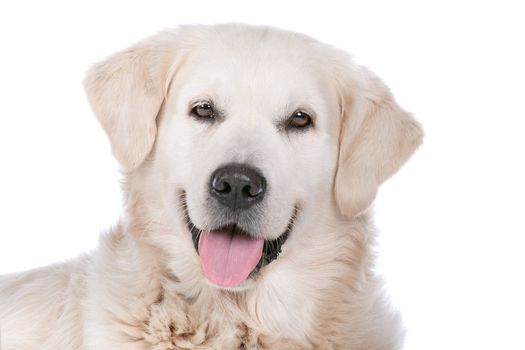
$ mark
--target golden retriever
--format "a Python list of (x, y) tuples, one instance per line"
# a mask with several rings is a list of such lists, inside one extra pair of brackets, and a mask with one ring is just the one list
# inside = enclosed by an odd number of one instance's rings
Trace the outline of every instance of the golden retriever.
[(159, 33), (97, 64), (86, 74), (85, 87), (94, 112), (109, 137), (112, 150), (124, 173), (125, 208), (117, 225), (100, 238), (100, 247), (91, 254), (72, 261), (0, 278), (0, 322), (2, 350), (263, 349), (400, 349), (404, 332), (398, 314), (389, 307), (379, 278), (372, 272), (375, 235), (367, 212), (381, 183), (399, 169), (421, 143), (423, 131), (411, 115), (399, 107), (382, 81), (341, 51), (300, 34), (266, 27), (227, 24), (210, 26), (187, 26)]

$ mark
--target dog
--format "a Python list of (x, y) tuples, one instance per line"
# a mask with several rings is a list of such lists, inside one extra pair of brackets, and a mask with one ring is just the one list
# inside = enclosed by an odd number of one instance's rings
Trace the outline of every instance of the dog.
[(400, 349), (404, 334), (399, 314), (390, 307), (380, 278), (373, 272), (375, 232), (370, 222), (370, 208), (380, 184), (398, 170), (422, 143), (423, 131), (413, 117), (399, 106), (384, 83), (369, 70), (354, 63), (349, 54), (304, 35), (273, 28), (233, 24), (183, 26), (154, 35), (90, 68), (84, 84), (91, 107), (109, 138), (111, 148), (123, 171), (124, 211), (116, 226), (101, 236), (99, 246), (94, 252), (70, 261), (22, 273), (4, 276), (0, 280), (0, 326), (2, 350), (30, 350), (257, 349)]

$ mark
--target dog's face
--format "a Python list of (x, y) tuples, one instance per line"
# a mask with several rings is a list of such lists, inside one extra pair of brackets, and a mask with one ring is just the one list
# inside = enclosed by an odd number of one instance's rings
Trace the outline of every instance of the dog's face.
[[(169, 173), (168, 190), (172, 199), (184, 202), (189, 225), (207, 277), (220, 286), (233, 287), (243, 282), (260, 268), (275, 259), (299, 215), (322, 198), (329, 198), (337, 157), (338, 108), (335, 90), (324, 81), (318, 67), (309, 67), (305, 55), (310, 54), (303, 48), (286, 48), (281, 40), (266, 46), (255, 41), (240, 45), (225, 41), (211, 41), (193, 50), (172, 83), (164, 117), (160, 122), (156, 150), (156, 161), (164, 165)], [(173, 201), (167, 206), (176, 215), (181, 205)]]
[(173, 223), (173, 244), (196, 256), (190, 269), (194, 275), (202, 272), (213, 285), (231, 289), (248, 287), (256, 281), (259, 271), (280, 258), (281, 251), (293, 248), (294, 238), (313, 242), (328, 238), (319, 230), (311, 230), (325, 213), (350, 219), (369, 207), (379, 185), (404, 162), (420, 142), (421, 131), (409, 115), (397, 106), (382, 83), (364, 69), (355, 66), (341, 53), (303, 36), (275, 30), (240, 26), (187, 27), (149, 39), (95, 67), (89, 74), (86, 83), (87, 91), (95, 111), (109, 135), (115, 155), (155, 208), (155, 212)]

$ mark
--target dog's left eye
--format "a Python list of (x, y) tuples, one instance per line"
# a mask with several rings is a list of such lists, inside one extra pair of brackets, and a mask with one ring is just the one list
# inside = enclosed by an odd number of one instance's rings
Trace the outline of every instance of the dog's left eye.
[(205, 103), (200, 103), (192, 108), (191, 111), (192, 116), (193, 116), (200, 119), (213, 119), (215, 115), (215, 113), (213, 107), (211, 103), (203, 102)]
[(295, 111), (292, 115), (289, 120), (288, 126), (289, 128), (300, 129), (304, 129), (309, 127), (313, 125), (312, 123), (312, 119), (310, 115), (302, 111)]

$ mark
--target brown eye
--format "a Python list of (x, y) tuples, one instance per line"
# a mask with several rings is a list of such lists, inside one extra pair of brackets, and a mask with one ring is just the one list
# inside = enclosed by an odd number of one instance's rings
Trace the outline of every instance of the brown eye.
[(194, 117), (198, 118), (207, 119), (213, 119), (214, 117), (214, 110), (211, 104), (209, 103), (200, 103), (192, 108), (191, 113)]
[(289, 127), (293, 128), (300, 129), (306, 128), (312, 126), (312, 121), (311, 116), (306, 113), (301, 111), (297, 111), (292, 114), (292, 115), (289, 122)]

